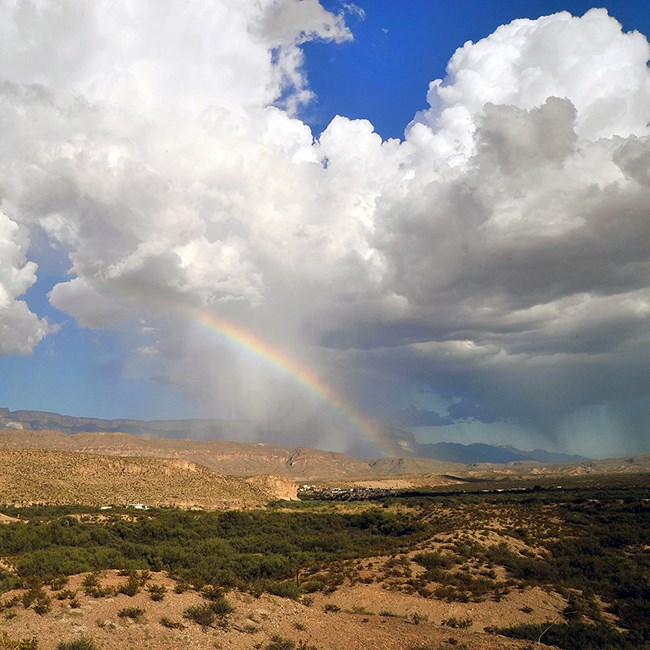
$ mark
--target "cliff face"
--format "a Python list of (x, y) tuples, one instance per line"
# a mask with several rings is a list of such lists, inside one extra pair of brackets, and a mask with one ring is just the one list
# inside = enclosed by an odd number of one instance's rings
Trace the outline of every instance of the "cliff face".
[(298, 500), (297, 487), (296, 483), (289, 477), (273, 475), (261, 475), (248, 478), (247, 483), (258, 488), (266, 494), (271, 495), (280, 500)]

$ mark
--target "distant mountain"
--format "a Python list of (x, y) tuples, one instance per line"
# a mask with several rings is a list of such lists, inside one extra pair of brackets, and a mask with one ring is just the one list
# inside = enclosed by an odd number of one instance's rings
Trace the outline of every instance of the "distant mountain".
[(523, 451), (511, 446), (505, 447), (479, 443), (464, 445), (457, 443), (436, 443), (418, 445), (418, 454), (423, 457), (469, 464), (484, 463), (495, 463), (502, 464), (520, 461), (535, 461), (548, 464), (566, 463), (583, 461), (588, 459), (582, 456), (549, 452), (539, 449), (531, 451)]
[(11, 411), (6, 408), (0, 408), (0, 428), (40, 430), (54, 430), (69, 434), (85, 432), (120, 432), (143, 436), (182, 438), (190, 437), (218, 439), (252, 437), (260, 425), (251, 421), (239, 420), (204, 419), (153, 420), (149, 421), (132, 419), (103, 419), (62, 415), (58, 413), (26, 410)]
[(447, 442), (431, 443), (418, 443), (413, 433), (386, 427), (385, 432), (384, 447), (390, 449), (394, 456), (405, 455), (464, 464), (492, 463), (503, 464), (526, 461), (533, 461), (547, 464), (570, 463), (589, 460), (584, 456), (549, 452), (539, 449), (531, 451), (524, 451), (512, 446), (501, 446), (482, 443), (464, 444)]
[[(6, 408), (0, 408), (0, 429), (19, 429), (35, 431), (57, 431), (67, 434), (94, 433), (123, 433), (156, 438), (189, 439), (195, 441), (258, 440), (268, 438), (272, 433), (272, 427), (251, 421), (239, 420), (203, 419), (166, 420), (102, 419), (68, 416), (50, 412), (20, 410), (12, 411)], [(534, 461), (546, 464), (569, 463), (589, 460), (581, 456), (555, 453), (542, 450), (524, 451), (511, 446), (500, 446), (478, 443), (467, 445), (449, 442), (431, 443), (419, 443), (412, 433), (389, 427), (379, 427), (382, 440), (382, 449), (391, 458), (418, 458), (464, 465), (486, 463), (503, 464), (526, 461)], [(328, 461), (325, 465), (332, 464), (326, 474), (336, 474), (334, 467), (336, 463)], [(357, 462), (347, 456), (339, 454), (334, 456), (340, 461), (344, 458)], [(304, 455), (306, 450), (290, 450)], [(310, 468), (311, 476), (316, 468)], [(317, 452), (321, 454), (329, 454), (332, 452)], [(104, 453), (100, 448), (96, 453)], [(435, 471), (432, 466), (428, 471)]]

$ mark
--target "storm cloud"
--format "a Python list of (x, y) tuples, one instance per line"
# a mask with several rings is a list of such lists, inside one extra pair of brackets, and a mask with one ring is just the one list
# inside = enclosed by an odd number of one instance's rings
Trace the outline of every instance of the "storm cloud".
[(375, 416), (407, 426), (510, 422), (570, 443), (573, 425), (607, 409), (630, 450), (648, 442), (650, 422), (641, 405), (648, 400), (650, 288), (650, 48), (643, 34), (622, 32), (620, 24), (600, 8), (577, 18), (565, 13), (506, 24), (478, 43), (466, 43), (450, 59), (446, 77), (430, 83), (426, 108), (415, 115), (402, 140), (382, 141), (370, 122), (337, 116), (317, 139), (299, 115), (313, 98), (303, 67), (301, 44), (314, 39), (340, 42), (354, 38), (341, 16), (325, 11), (316, 0), (265, 0), (258, 2), (98, 2), (42, 1), (0, 5), (0, 115), (4, 144), (0, 152), (0, 305), (1, 353), (27, 352), (47, 334), (49, 325), (32, 314), (20, 296), (34, 283), (41, 259), (27, 259), (30, 233), (45, 233), (55, 252), (67, 254), (70, 274), (51, 288), (50, 303), (88, 328), (119, 328), (130, 348), (127, 372), (176, 384), (216, 415), (293, 421), (305, 442), (347, 448), (334, 426), (314, 425), (324, 407), (256, 358), (227, 347), (186, 316), (193, 309), (208, 309), (293, 355)]

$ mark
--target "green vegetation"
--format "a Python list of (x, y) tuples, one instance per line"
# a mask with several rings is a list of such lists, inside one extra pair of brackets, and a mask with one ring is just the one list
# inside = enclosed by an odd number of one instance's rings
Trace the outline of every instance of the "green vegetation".
[[(16, 567), (20, 579), (36, 578), (43, 582), (78, 573), (92, 572), (85, 587), (95, 596), (101, 596), (97, 570), (123, 568), (128, 580), (118, 589), (122, 593), (135, 596), (144, 586), (142, 570), (166, 570), (178, 580), (195, 586), (216, 585), (260, 592), (267, 591), (293, 598), (299, 597), (302, 592), (292, 580), (298, 570), (313, 570), (332, 561), (389, 552), (411, 544), (423, 536), (424, 528), (413, 515), (397, 514), (375, 509), (356, 514), (309, 512), (254, 511), (214, 513), (164, 509), (140, 513), (131, 520), (124, 520), (117, 512), (100, 524), (69, 517), (66, 508), (57, 516), (53, 508), (38, 507), (33, 518), (30, 508), (20, 512), (30, 523), (5, 524), (0, 530), (0, 547)], [(0, 585), (5, 591), (16, 585), (16, 576), (8, 575)]]
[(204, 604), (191, 606), (185, 610), (184, 615), (185, 618), (198, 624), (205, 628), (212, 627), (218, 624), (223, 627), (225, 623), (227, 616), (234, 611), (234, 607), (223, 597)]
[[(555, 621), (491, 630), (502, 635), (554, 645), (569, 650), (650, 648), (650, 557), (646, 549), (650, 535), (650, 485), (647, 476), (630, 478), (598, 479), (599, 485), (578, 481), (562, 489), (546, 486), (497, 492), (443, 492), (387, 499), (373, 504), (318, 502), (275, 505), (269, 509), (217, 513), (160, 509), (141, 512), (115, 510), (99, 519), (93, 509), (40, 507), (19, 509), (7, 508), (3, 511), (24, 520), (0, 526), (0, 543), (6, 563), (17, 571), (0, 570), (0, 593), (21, 586), (24, 591), (0, 604), (4, 617), (15, 616), (21, 605), (47, 616), (53, 599), (68, 600), (70, 607), (79, 606), (75, 592), (65, 588), (65, 576), (87, 572), (82, 587), (87, 595), (98, 598), (118, 591), (101, 584), (102, 570), (119, 569), (125, 580), (117, 590), (131, 596), (145, 589), (153, 600), (164, 598), (167, 591), (162, 585), (150, 584), (150, 571), (166, 571), (175, 582), (174, 593), (197, 589), (205, 600), (185, 610), (184, 619), (206, 628), (226, 625), (232, 607), (223, 594), (233, 587), (257, 595), (266, 592), (308, 603), (311, 592), (332, 593), (339, 585), (376, 582), (386, 589), (461, 602), (502, 599), (510, 590), (531, 586), (556, 591), (566, 599), (566, 606)], [(449, 618), (442, 624), (461, 629), (471, 625), (471, 619)], [(324, 612), (337, 613), (339, 607), (331, 603), (323, 605)], [(171, 628), (184, 625), (162, 618), (160, 624)], [(271, 642), (303, 648), (288, 638)], [(410, 621), (417, 625), (427, 618), (412, 614)], [(521, 607), (522, 614), (533, 614), (533, 608)], [(42, 585), (53, 587), (49, 596)]]
[(459, 619), (455, 617), (449, 617), (451, 618), (442, 620), (442, 625), (445, 626), (458, 629), (466, 629), (472, 626), (472, 619), (468, 617)]
[(167, 591), (166, 587), (163, 585), (151, 585), (147, 588), (150, 595), (151, 600), (158, 602), (163, 600)]
[(99, 650), (99, 647), (92, 638), (87, 636), (74, 640), (70, 641), (60, 642), (57, 646), (57, 650)]
[(274, 636), (268, 644), (264, 646), (264, 650), (318, 650), (315, 646), (307, 645), (303, 640), (299, 641), (297, 645), (293, 640), (281, 637), (282, 636)]
[[(599, 479), (601, 484), (556, 489), (539, 487), (530, 491), (483, 494), (471, 493), (392, 501), (396, 503), (418, 505), (428, 520), (431, 530), (441, 541), (438, 551), (418, 554), (413, 559), (426, 570), (418, 578), (402, 581), (401, 588), (417, 590), (423, 595), (464, 601), (489, 597), (497, 599), (513, 587), (532, 585), (557, 591), (567, 598), (563, 621), (541, 625), (527, 624), (493, 631), (507, 636), (545, 643), (572, 650), (642, 648), (650, 644), (650, 558), (646, 546), (650, 537), (650, 489), (647, 476), (617, 479)], [(618, 629), (605, 621), (599, 600), (605, 603), (605, 610), (616, 617)], [(506, 569), (506, 580), (497, 580), (494, 566)], [(511, 539), (512, 543), (489, 541), (490, 534)]]
[(0, 632), (0, 650), (38, 650), (38, 641), (34, 638), (17, 640), (11, 639), (7, 633), (3, 631), (4, 632)]
[(172, 620), (165, 616), (163, 616), (159, 621), (161, 625), (167, 628), (172, 629), (183, 629), (184, 625), (180, 622)]
[(142, 608), (130, 607), (128, 608), (124, 608), (119, 611), (117, 615), (120, 618), (129, 618), (137, 622), (142, 621), (146, 612)]
[(609, 624), (603, 623), (592, 624), (576, 622), (566, 623), (549, 622), (542, 624), (522, 624), (508, 628), (496, 628), (494, 632), (513, 638), (524, 639), (541, 642), (545, 644), (557, 646), (561, 648), (593, 650), (599, 649), (636, 650), (647, 647), (641, 631), (632, 630), (626, 633), (622, 633)]

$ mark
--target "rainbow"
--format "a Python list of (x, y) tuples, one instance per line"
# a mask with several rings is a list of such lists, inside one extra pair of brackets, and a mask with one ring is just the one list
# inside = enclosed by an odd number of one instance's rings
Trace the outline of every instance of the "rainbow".
[(205, 310), (193, 310), (193, 317), (196, 322), (221, 336), (228, 341), (258, 357), (268, 364), (286, 374), (305, 387), (321, 400), (331, 405), (359, 430), (379, 446), (387, 454), (386, 443), (380, 429), (363, 416), (355, 406), (341, 396), (311, 370), (282, 350), (272, 345), (241, 326), (217, 316), (213, 313)]

